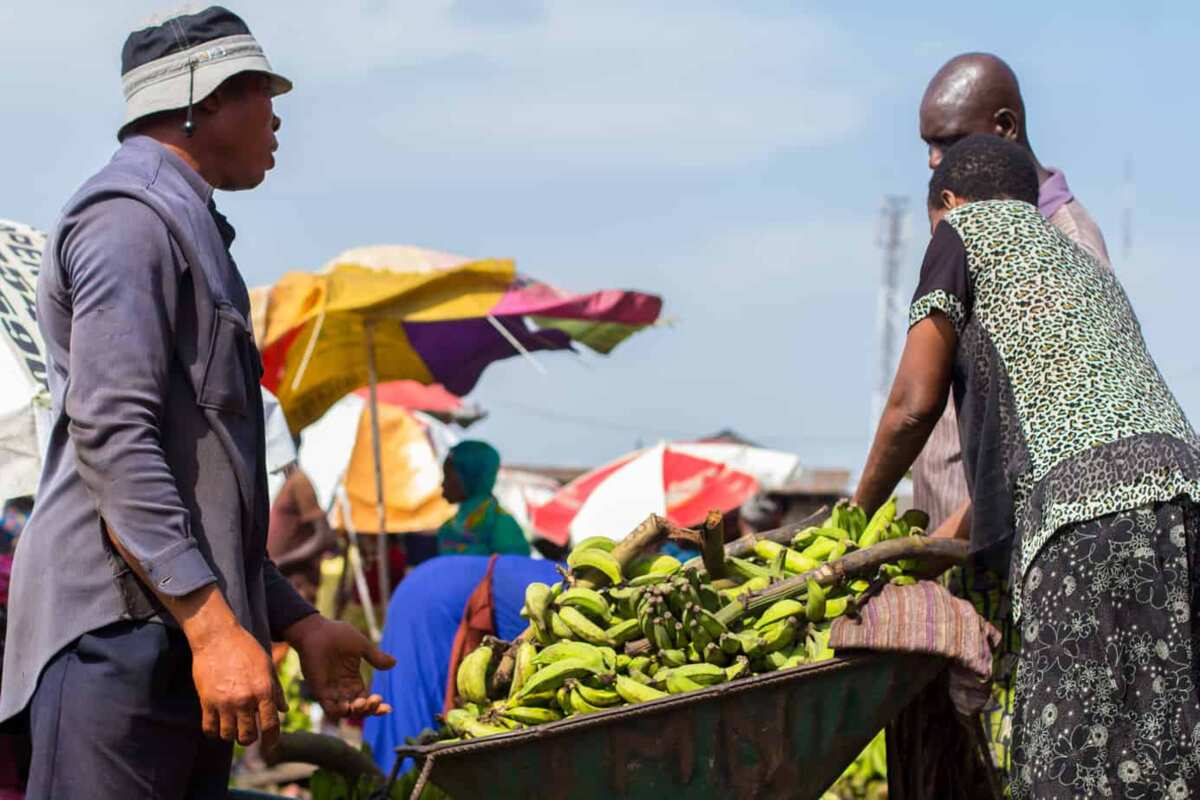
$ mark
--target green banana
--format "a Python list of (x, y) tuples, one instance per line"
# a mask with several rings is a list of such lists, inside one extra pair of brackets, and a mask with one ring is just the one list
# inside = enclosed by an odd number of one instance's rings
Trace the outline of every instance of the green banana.
[(657, 574), (667, 576), (672, 575), (682, 567), (682, 562), (672, 556), (666, 554), (662, 554), (653, 559), (649, 567), (649, 574)]
[(837, 540), (820, 536), (810, 545), (802, 551), (803, 555), (816, 561), (824, 562), (829, 559), (829, 555), (834, 550)]
[(694, 681), (704, 686), (713, 685), (725, 681), (725, 673), (722, 667), (706, 663), (691, 663), (672, 669), (673, 673)]
[(551, 590), (547, 583), (533, 582), (526, 587), (524, 609), (529, 620), (540, 625), (544, 628), (548, 626), (548, 612), (550, 604)]
[(749, 659), (744, 656), (739, 655), (735, 659), (733, 664), (726, 668), (725, 673), (727, 682), (732, 681), (749, 674), (750, 670), (750, 664)]
[(870, 588), (870, 582), (862, 578), (851, 581), (848, 585), (848, 588), (857, 595), (860, 594)]
[(762, 635), (763, 643), (763, 652), (768, 654), (779, 651), (791, 645), (794, 641), (801, 624), (795, 617), (790, 617), (777, 622), (772, 626), (763, 631)]
[(521, 700), (526, 696), (551, 689), (556, 689), (561, 686), (569, 679), (600, 674), (604, 671), (602, 667), (598, 668), (594, 663), (580, 659), (565, 659), (553, 663), (541, 669), (528, 679), (515, 699)]
[(674, 649), (661, 650), (659, 654), (666, 666), (674, 668), (683, 666), (687, 664), (687, 654), (682, 650)]
[(764, 654), (760, 659), (760, 664), (763, 671), (774, 671), (783, 668), (787, 661), (787, 657), (780, 652), (776, 651), (772, 651)]
[(850, 505), (846, 514), (846, 529), (855, 541), (859, 541), (868, 523), (864, 509), (858, 506)]
[(670, 633), (677, 649), (686, 649), (691, 643), (684, 625), (680, 621), (675, 621), (671, 627)]
[(551, 645), (537, 653), (532, 660), (535, 667), (540, 668), (562, 660), (577, 659), (593, 663), (600, 669), (604, 664), (604, 658), (600, 649), (593, 645), (585, 642), (570, 640), (564, 640)]
[(710, 642), (703, 650), (703, 657), (706, 662), (723, 668), (729, 664), (729, 657), (716, 642)]
[(846, 612), (850, 598), (847, 596), (837, 598), (827, 599), (826, 603), (825, 616), (826, 619), (833, 619), (842, 616)]
[(761, 630), (778, 621), (805, 612), (805, 607), (800, 602), (790, 598), (780, 600), (768, 607), (754, 625), (756, 629)]
[(604, 536), (597, 535), (585, 538), (572, 548), (576, 551), (591, 549), (597, 549), (611, 553), (616, 544), (616, 541)]
[(606, 635), (605, 630), (597, 625), (579, 610), (571, 606), (565, 606), (558, 610), (557, 615), (565, 625), (572, 633), (574, 637), (596, 645), (612, 645), (612, 640)]
[(762, 653), (765, 643), (761, 637), (754, 631), (744, 631), (733, 635), (736, 636), (740, 644), (742, 652), (749, 658), (753, 659)]
[[(746, 559), (731, 556), (726, 559), (726, 563), (728, 570), (732, 575), (745, 581), (755, 578), (769, 577), (769, 572), (766, 568)], [(756, 542), (756, 554), (758, 546)]]
[(587, 615), (597, 622), (606, 622), (610, 615), (610, 609), (608, 601), (597, 591), (582, 587), (574, 587), (564, 592), (553, 601), (558, 608), (568, 607), (575, 608)]
[(542, 624), (534, 620), (530, 620), (530, 627), (533, 632), (533, 637), (540, 646), (547, 646), (554, 643), (554, 639)]
[(773, 582), (785, 578), (785, 566), (787, 554), (789, 552), (788, 548), (781, 548), (771, 560), (768, 565), (769, 574)]
[(678, 674), (673, 670), (666, 677), (665, 681), (668, 693), (672, 694), (676, 694), (703, 689), (706, 687), (686, 677)]
[(500, 713), (501, 716), (525, 725), (536, 725), (556, 721), (562, 719), (563, 715), (552, 708), (524, 706), (505, 707)]
[(609, 552), (593, 548), (584, 550), (575, 550), (567, 557), (567, 562), (573, 573), (578, 571), (582, 568), (589, 568), (607, 577), (611, 584), (616, 585), (622, 583), (622, 576), (620, 564)]
[(556, 698), (556, 690), (546, 690), (539, 692), (528, 694), (521, 698), (520, 705), (529, 706), (547, 707), (554, 703)]
[(626, 619), (619, 622), (606, 630), (604, 635), (613, 642), (619, 644), (624, 644), (633, 640), (642, 635), (642, 629), (635, 619)]
[(552, 637), (557, 640), (569, 640), (575, 637), (574, 631), (565, 624), (558, 612), (551, 610), (549, 616), (549, 631)]
[(534, 660), (537, 655), (537, 647), (527, 640), (518, 644), (514, 661), (513, 675), (510, 686), (509, 697), (512, 698), (516, 696), (524, 683), (537, 669)]
[(620, 704), (622, 700), (621, 696), (615, 690), (606, 688), (593, 688), (582, 682), (578, 682), (573, 689), (588, 703), (594, 706), (601, 707), (607, 707)]
[(901, 575), (891, 579), (890, 584), (898, 586), (905, 586), (917, 584), (917, 580), (915, 577), (908, 575)]
[(858, 545), (862, 548), (870, 547), (878, 542), (895, 517), (897, 500), (893, 496), (877, 510), (868, 523), (857, 541)]
[[(635, 681), (644, 685), (649, 686), (653, 683), (653, 679), (644, 671), (636, 668), (629, 668), (627, 677)], [(625, 677), (619, 675), (618, 678)]]
[(631, 587), (637, 588), (654, 586), (665, 582), (669, 576), (659, 573), (646, 573), (631, 579), (628, 584)]
[(480, 738), (494, 734), (508, 732), (508, 728), (481, 722), (465, 709), (452, 709), (445, 717), (447, 725), (455, 732), (461, 736), (468, 738)]
[(608, 591), (608, 597), (610, 606), (616, 614), (623, 618), (628, 618), (636, 616), (636, 602), (639, 592), (637, 588), (627, 587), (613, 588)]
[(824, 620), (826, 611), (826, 597), (825, 590), (814, 580), (811, 579), (807, 581), (807, 596), (805, 608), (805, 612), (809, 621), (814, 622), (820, 622)]
[(659, 699), (669, 695), (639, 681), (622, 675), (617, 675), (615, 683), (615, 690), (625, 702), (633, 704)]
[(768, 587), (771, 583), (770, 577), (766, 575), (751, 578), (733, 589), (723, 590), (721, 593), (722, 597), (728, 602), (734, 601), (746, 594), (759, 591)]
[(811, 630), (806, 642), (807, 658), (808, 662), (817, 662), (827, 660), (835, 655), (833, 650), (828, 645), (829, 633), (828, 627), (816, 628)]
[(652, 619), (652, 626), (653, 642), (660, 651), (663, 650), (673, 649), (674, 645), (663, 617), (659, 616)]
[(622, 671), (626, 671), (629, 667), (632, 661), (632, 657), (624, 653), (618, 653), (615, 664), (615, 670), (619, 672)]
[(785, 653), (786, 659), (782, 668), (791, 668), (805, 664), (807, 654), (804, 645), (800, 644)]
[(558, 706), (566, 716), (570, 716), (575, 713), (571, 701), (571, 697), (572, 693), (570, 687), (565, 684), (561, 686), (555, 691), (556, 702)]
[(725, 633), (720, 636), (718, 640), (718, 644), (725, 653), (732, 656), (739, 654), (742, 650), (741, 639), (733, 633)]
[(570, 693), (570, 705), (575, 713), (585, 714), (598, 712), (603, 710), (603, 707), (592, 704), (580, 693), (579, 688), (580, 684), (576, 683), (571, 686)]
[(720, 608), (721, 602), (719, 593), (712, 585), (706, 583), (701, 586), (698, 592), (700, 599), (700, 604), (704, 610), (714, 613)]
[(806, 547), (813, 543), (817, 538), (820, 527), (812, 526), (802, 530), (795, 535), (791, 542), (792, 548), (803, 550)]
[(461, 661), (456, 674), (456, 685), (459, 695), (468, 701), (478, 703), (488, 703), (487, 688), (488, 673), (494, 653), (489, 646), (480, 646), (465, 657)]
[(612, 672), (616, 671), (618, 655), (612, 647), (606, 646), (599, 646), (599, 650), (601, 654), (603, 662), (607, 671)]

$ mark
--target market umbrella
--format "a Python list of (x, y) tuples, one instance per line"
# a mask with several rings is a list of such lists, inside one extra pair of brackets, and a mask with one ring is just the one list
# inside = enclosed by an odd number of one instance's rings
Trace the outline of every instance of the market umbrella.
[(288, 273), (275, 284), (252, 292), (256, 332), (264, 364), (264, 384), (278, 395), (294, 431), (304, 428), (350, 391), (377, 382), (408, 379), (425, 384), (438, 383), (461, 397), (471, 390), (488, 364), (500, 359), (581, 344), (597, 352), (608, 353), (625, 338), (656, 321), (661, 309), (660, 297), (618, 289), (575, 295), (516, 273), (512, 260), (470, 260), (459, 256), (407, 246), (379, 246), (351, 250), (330, 261), (320, 273)]
[[(465, 428), (485, 417), (486, 413), (479, 406), (452, 393), (439, 384), (426, 385), (412, 380), (401, 380), (379, 384), (377, 392), (378, 402), (428, 414), (443, 422), (457, 424)], [(369, 398), (369, 387), (356, 391), (362, 398)]]
[(360, 533), (425, 531), (439, 526), (453, 514), (453, 508), (441, 496), (442, 475), (441, 462), (458, 437), (455, 432), (435, 418), (394, 403), (382, 390), (379, 395), (379, 425), (386, 512), (382, 530), (377, 513), (374, 480), (374, 454), (368, 397), (359, 392), (350, 393), (305, 430), (298, 461), (312, 483), (322, 507), (332, 510), (334, 525)]
[(757, 492), (788, 484), (799, 471), (799, 459), (791, 454), (738, 444), (718, 442), (666, 442), (627, 455), (582, 476), (563, 487), (550, 501), (534, 510), (532, 520), (536, 533), (560, 545), (596, 535), (619, 539), (652, 512), (683, 526), (698, 524), (712, 508), (727, 511), (738, 507)]
[[(573, 341), (604, 354), (635, 332), (655, 322), (661, 310), (660, 297), (621, 289), (574, 295), (516, 274), (512, 260), (479, 260), (407, 246), (395, 245), (353, 249), (330, 261), (319, 274), (289, 273), (269, 289), (256, 291), (251, 299), (264, 367), (263, 383), (277, 394), (295, 431), (311, 423), (348, 392), (365, 385), (370, 387), (370, 407), (377, 408), (378, 382), (401, 379), (441, 384), (455, 394), (466, 395), (490, 362), (520, 354), (532, 360), (533, 351), (571, 348)], [(386, 532), (386, 507), (377, 413), (371, 413), (378, 528)], [(380, 577), (385, 595), (390, 585), (384, 558)]]
[(36, 283), (45, 237), (40, 231), (18, 223), (0, 220), (0, 502), (8, 498), (35, 494), (40, 473), (43, 453), (49, 436), (50, 422), (50, 403), (44, 345), (36, 323)]

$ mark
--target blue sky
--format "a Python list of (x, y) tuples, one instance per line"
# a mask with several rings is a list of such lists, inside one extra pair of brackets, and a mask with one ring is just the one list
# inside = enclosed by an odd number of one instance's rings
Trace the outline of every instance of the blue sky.
[[(218, 197), (239, 231), (234, 253), (250, 284), (268, 283), (290, 269), (312, 269), (347, 247), (395, 241), (478, 256), (514, 257), (522, 271), (574, 290), (623, 286), (661, 293), (672, 324), (640, 334), (607, 358), (545, 355), (546, 377), (517, 359), (491, 366), (473, 395), (492, 415), (472, 432), (495, 442), (510, 461), (593, 465), (642, 443), (703, 434), (724, 427), (800, 455), (807, 465), (858, 468), (865, 456), (878, 359), (875, 316), (881, 257), (875, 242), (880, 201), (886, 193), (911, 197), (902, 293), (910, 293), (928, 234), (921, 204), (928, 172), (916, 128), (916, 106), (928, 78), (948, 57), (965, 50), (992, 50), (1010, 61), (1024, 85), (1031, 141), (1043, 163), (1059, 166), (1099, 222), (1161, 369), (1194, 420), (1200, 417), (1200, 355), (1195, 350), (1197, 176), (1194, 58), (1200, 13), (1194, 4), (1080, 2), (941, 5), (939, 13), (914, 13), (897, 4), (479, 0), (342, 3), (256, 0), (235, 4), (297, 90), (276, 103), (284, 122), (276, 172), (255, 192)], [(110, 154), (120, 114), (119, 53), (125, 31), (160, 3), (61, 1), (0, 6), (0, 150), (4, 155), (0, 216), (49, 229), (64, 199)], [(1132, 252), (1122, 250), (1123, 175), (1132, 157), (1136, 188)]]

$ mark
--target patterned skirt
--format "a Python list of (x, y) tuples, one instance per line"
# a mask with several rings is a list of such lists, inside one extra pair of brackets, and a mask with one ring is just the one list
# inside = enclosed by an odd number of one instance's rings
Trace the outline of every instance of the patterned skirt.
[(1065, 527), (1044, 547), (1025, 576), (1020, 653), (1014, 692), (1011, 788), (1012, 798), (1200, 798), (1200, 698), (1197, 693), (1200, 586), (1194, 575), (1200, 550), (1200, 511), (1191, 501), (1159, 503)]

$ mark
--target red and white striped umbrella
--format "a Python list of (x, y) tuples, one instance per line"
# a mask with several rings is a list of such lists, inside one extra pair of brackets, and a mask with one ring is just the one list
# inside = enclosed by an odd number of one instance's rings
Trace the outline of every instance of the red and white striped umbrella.
[(597, 535), (620, 539), (649, 514), (658, 513), (683, 526), (700, 523), (711, 509), (733, 510), (762, 488), (768, 490), (784, 485), (794, 478), (799, 469), (798, 458), (791, 454), (738, 444), (711, 442), (662, 443), (627, 455), (584, 475), (562, 488), (551, 500), (533, 511), (532, 524), (539, 535), (560, 545)]

